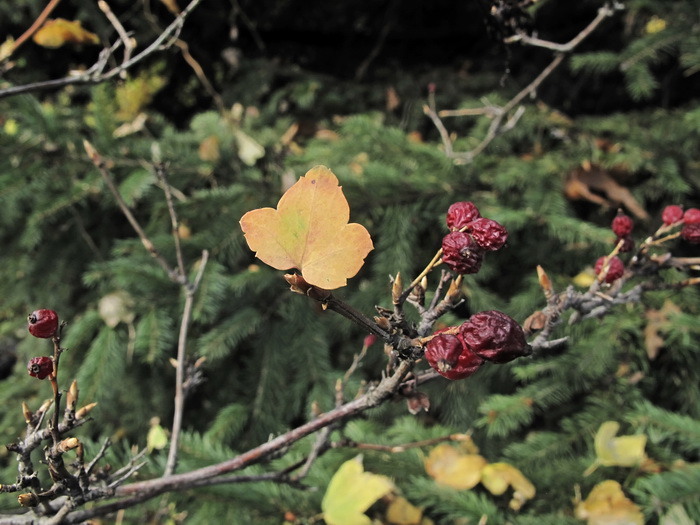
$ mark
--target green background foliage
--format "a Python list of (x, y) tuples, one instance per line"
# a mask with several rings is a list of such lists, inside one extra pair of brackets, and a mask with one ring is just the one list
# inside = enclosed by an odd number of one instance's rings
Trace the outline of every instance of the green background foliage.
[[(54, 308), (67, 323), (61, 377), (78, 377), (82, 402), (98, 402), (93, 422), (78, 430), (90, 455), (107, 436), (116, 442), (107, 459), (117, 465), (133, 446), (144, 446), (151, 417), (170, 425), (175, 371), (167, 360), (174, 355), (183, 298), (133, 233), (81, 146), (87, 138), (108, 162), (123, 196), (160, 251), (175, 261), (168, 211), (152, 165), (165, 161), (179, 216), (191, 232), (183, 241), (185, 260), (193, 273), (204, 248), (212, 253), (195, 303), (189, 358), (205, 357), (205, 381), (187, 402), (180, 471), (223, 460), (311, 418), (313, 405), (324, 411), (334, 407), (334, 386), (361, 347), (365, 333), (289, 291), (279, 272), (261, 265), (247, 249), (237, 222), (251, 208), (274, 206), (286, 187), (315, 164), (328, 165), (338, 176), (351, 207), (351, 219), (368, 227), (376, 246), (363, 269), (338, 295), (371, 316), (375, 305), (390, 306), (390, 275), (415, 276), (433, 256), (445, 232), (444, 213), (451, 202), (469, 200), (511, 232), (506, 249), (488, 256), (480, 274), (466, 278), (467, 303), (443, 320), (454, 325), (478, 310), (499, 309), (521, 321), (544, 304), (534, 268), (540, 263), (559, 290), (613, 247), (609, 225), (619, 203), (606, 206), (566, 198), (567, 175), (584, 164), (612, 172), (651, 216), (635, 223), (638, 240), (656, 230), (665, 204), (700, 205), (699, 15), (694, 1), (631, 0), (543, 84), (515, 128), (497, 139), (470, 164), (455, 164), (445, 156), (436, 130), (423, 114), (429, 82), (435, 83), (438, 108), (467, 108), (509, 100), (552, 59), (548, 50), (500, 45), (488, 3), (442, 1), (423, 6), (398, 2), (202, 2), (181, 33), (227, 108), (224, 116), (176, 49), (158, 54), (123, 81), (0, 99), (0, 344), (19, 361), (0, 387), (0, 441), (9, 443), (23, 431), (20, 400), (35, 408), (49, 395), (48, 386), (24, 374), (29, 357), (50, 353), (48, 343), (27, 336), (23, 318), (35, 308)], [(344, 436), (361, 443), (398, 444), (469, 431), (487, 459), (515, 464), (537, 487), (538, 495), (515, 515), (504, 500), (479, 489), (461, 492), (438, 486), (424, 472), (421, 452), (365, 453), (365, 469), (392, 476), (402, 493), (437, 523), (476, 521), (486, 514), (490, 523), (574, 523), (572, 500), (578, 485), (584, 497), (598, 481), (616, 478), (653, 524), (678, 504), (698, 522), (700, 415), (700, 298), (696, 289), (648, 294), (641, 303), (618, 308), (611, 317), (560, 328), (556, 336), (571, 336), (567, 348), (500, 367), (487, 367), (465, 381), (435, 380), (424, 388), (431, 401), (430, 412), (409, 416), (404, 403), (390, 403), (345, 426)], [(184, 511), (190, 523), (280, 523), (288, 510), (303, 522), (318, 514), (324, 489), (336, 468), (357, 451), (339, 449), (322, 456), (304, 481), (309, 490), (272, 483), (228, 485), (168, 495), (126, 515), (161, 523)], [(663, 467), (656, 473), (607, 466), (584, 478), (583, 471), (594, 461), (593, 434), (606, 419), (622, 422), (624, 434), (646, 433), (648, 455)], [(0, 87), (61, 76), (96, 59), (96, 48), (42, 49), (30, 42), (21, 49)], [(603, 3), (546, 0), (530, 9), (539, 37), (563, 42), (575, 36)], [(116, 1), (110, 4), (142, 45), (172, 19), (160, 3)], [(18, 36), (40, 12), (44, 2), (25, 0), (0, 5), (0, 34)], [(112, 28), (92, 3), (64, 0), (54, 15), (78, 20), (105, 39), (114, 39)], [(660, 308), (669, 300), (683, 312), (669, 317), (661, 330), (664, 346), (654, 361), (646, 355), (646, 311)], [(470, 150), (485, 136), (489, 118), (445, 119), (456, 136), (455, 149)], [(126, 297), (133, 320), (109, 328), (97, 311), (100, 299), (116, 291)], [(348, 394), (381, 375), (387, 358), (376, 344), (349, 383)], [(307, 438), (283, 456), (245, 471), (254, 473), (291, 464), (304, 457), (313, 440)], [(13, 456), (0, 450), (0, 482), (12, 483), (17, 473)], [(163, 470), (164, 452), (153, 451), (143, 473), (156, 476)], [(114, 132), (143, 111), (146, 125), (127, 135)], [(676, 243), (675, 253), (698, 257), (698, 247)], [(292, 145), (280, 141), (294, 123), (300, 127)], [(264, 148), (264, 155), (250, 161), (251, 140)], [(387, 108), (387, 88), (397, 92), (399, 106)], [(3, 494), (0, 507), (13, 510), (16, 498)], [(216, 155), (202, 154), (207, 139), (217, 144)], [(662, 18), (665, 29), (653, 32), (649, 23)]]

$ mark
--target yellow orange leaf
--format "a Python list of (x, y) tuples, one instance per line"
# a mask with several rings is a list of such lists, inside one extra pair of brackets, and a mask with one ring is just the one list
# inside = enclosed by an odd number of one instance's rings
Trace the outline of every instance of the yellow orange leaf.
[(241, 218), (240, 224), (250, 249), (256, 252), (256, 256), (265, 263), (279, 270), (298, 269), (307, 283), (328, 290), (345, 286), (348, 278), (353, 277), (364, 264), (364, 258), (374, 248), (369, 234), (363, 226), (349, 222), (349, 206), (336, 177), (331, 170), (322, 165), (310, 170), (285, 192), (278, 204), (277, 209), (265, 208), (250, 211)]
[(503, 495), (510, 486), (514, 489), (513, 497), (509, 504), (513, 510), (519, 510), (526, 501), (533, 498), (536, 493), (535, 487), (522, 473), (519, 469), (507, 463), (500, 462), (490, 464), (483, 468), (481, 483), (494, 495)]
[(52, 48), (56, 48), (60, 47), (66, 43), (85, 44), (99, 44), (99, 37), (95, 34), (83, 28), (80, 21), (72, 21), (60, 18), (47, 20), (37, 32), (33, 36), (34, 42), (43, 47)]
[(578, 519), (587, 520), (587, 525), (644, 525), (644, 517), (638, 506), (625, 496), (619, 483), (613, 480), (606, 480), (596, 485), (591, 491), (587, 499), (576, 504), (575, 514)]
[(358, 456), (343, 463), (332, 477), (322, 501), (323, 518), (328, 525), (371, 525), (371, 520), (364, 513), (371, 505), (394, 489), (394, 485), (387, 477), (365, 472), (362, 463), (362, 456)]
[(393, 525), (420, 525), (422, 518), (422, 510), (416, 507), (403, 497), (396, 497), (389, 505), (386, 512), (386, 520)]
[(471, 489), (481, 481), (482, 471), (487, 464), (486, 460), (478, 454), (464, 454), (449, 444), (444, 443), (433, 448), (424, 462), (426, 471), (437, 483), (459, 489)]
[(641, 434), (637, 435), (615, 437), (619, 429), (619, 423), (612, 421), (606, 421), (600, 427), (595, 437), (594, 444), (596, 455), (596, 464), (604, 466), (617, 466), (628, 467), (638, 465), (645, 457), (646, 436)]

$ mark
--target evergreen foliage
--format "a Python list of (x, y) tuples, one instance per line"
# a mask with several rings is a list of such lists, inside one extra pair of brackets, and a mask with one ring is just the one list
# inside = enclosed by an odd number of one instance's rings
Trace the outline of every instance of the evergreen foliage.
[[(480, 107), (482, 98), (503, 104), (547, 62), (539, 49), (512, 48), (512, 75), (500, 86), (503, 54), (468, 57), (475, 62), (468, 74), (447, 63), (396, 71), (382, 58), (366, 83), (301, 68), (290, 56), (276, 57), (253, 51), (253, 22), (240, 43), (245, 52), (236, 77), (218, 57), (204, 62), (226, 103), (227, 115), (214, 111), (189, 69), (168, 56), (131, 74), (128, 81), (0, 99), (0, 298), (0, 338), (20, 357), (13, 373), (0, 387), (0, 440), (8, 444), (23, 432), (21, 401), (36, 409), (49, 394), (46, 386), (24, 374), (24, 362), (51, 349), (22, 330), (26, 314), (37, 307), (52, 307), (67, 321), (61, 379), (77, 377), (84, 402), (98, 402), (93, 421), (76, 431), (91, 455), (108, 436), (114, 443), (105, 460), (119, 466), (147, 442), (148, 421), (156, 416), (166, 428), (172, 419), (175, 372), (168, 360), (175, 355), (183, 295), (141, 245), (82, 148), (88, 138), (108, 163), (124, 199), (159, 250), (170, 261), (176, 260), (168, 210), (153, 166), (165, 161), (178, 215), (188, 232), (180, 234), (188, 272), (195, 274), (204, 248), (211, 253), (194, 305), (187, 360), (203, 358), (205, 379), (187, 401), (179, 472), (226, 460), (334, 407), (337, 385), (362, 347), (365, 332), (289, 290), (280, 273), (261, 264), (247, 248), (237, 221), (250, 209), (274, 205), (288, 186), (313, 165), (326, 164), (337, 174), (350, 205), (352, 221), (368, 227), (375, 246), (361, 272), (337, 295), (371, 317), (376, 305), (391, 307), (391, 279), (399, 273), (410, 282), (434, 255), (446, 230), (444, 215), (451, 202), (469, 199), (510, 231), (506, 249), (488, 254), (481, 272), (464, 280), (465, 303), (438, 321), (438, 326), (460, 323), (474, 312), (498, 308), (521, 322), (545, 303), (535, 270), (541, 264), (559, 291), (572, 284), (615, 245), (609, 225), (621, 201), (597, 189), (606, 206), (567, 195), (571, 175), (582, 166), (597, 166), (628, 191), (648, 216), (636, 218), (635, 237), (640, 241), (658, 227), (664, 205), (700, 206), (700, 100), (697, 95), (700, 60), (700, 13), (693, 1), (629, 0), (622, 15), (542, 87), (539, 99), (526, 101), (524, 117), (469, 164), (454, 164), (444, 153), (439, 136), (422, 115), (424, 79), (436, 80), (439, 107)], [(333, 440), (392, 446), (468, 432), (488, 462), (506, 461), (516, 467), (537, 487), (537, 495), (518, 512), (480, 486), (464, 491), (441, 486), (426, 474), (423, 462), (430, 446), (393, 453), (340, 447), (321, 456), (301, 483), (226, 483), (163, 496), (125, 514), (128, 522), (174, 523), (186, 512), (188, 523), (281, 523), (289, 512), (302, 524), (317, 518), (325, 488), (341, 463), (362, 451), (366, 470), (393, 478), (398, 491), (435, 523), (462, 523), (573, 524), (576, 488), (585, 496), (600, 480), (616, 479), (652, 525), (677, 512), (700, 524), (700, 294), (697, 287), (646, 294), (640, 303), (616, 307), (613, 316), (558, 326), (555, 337), (570, 337), (566, 346), (499, 367), (485, 367), (467, 380), (452, 382), (439, 378), (419, 388), (430, 397), (430, 411), (408, 416), (405, 402), (387, 403), (333, 430)], [(624, 435), (646, 434), (649, 467), (600, 466), (590, 477), (583, 474), (595, 460), (594, 437), (602, 422), (620, 421)], [(549, 0), (533, 11), (541, 38), (580, 31), (574, 8), (558, 0)], [(344, 386), (348, 400), (383, 373), (387, 358), (377, 343)], [(303, 461), (315, 439), (311, 435), (284, 453), (236, 474), (255, 476)], [(34, 19), (43, 3), (31, 0), (0, 6), (0, 30), (7, 31)], [(475, 147), (489, 129), (489, 117), (455, 121), (455, 150)], [(0, 85), (31, 81), (42, 73), (38, 60), (46, 50), (32, 49)], [(111, 327), (100, 312), (100, 300), (118, 291), (129, 314)], [(181, 35), (201, 53), (196, 35), (228, 9), (214, 4)], [(94, 8), (68, 1), (67, 16), (88, 17), (106, 34), (110, 28)], [(0, 450), (0, 483), (12, 483), (17, 474), (13, 453)], [(658, 354), (649, 354), (651, 312), (668, 311), (656, 334), (662, 339)], [(143, 476), (162, 474), (166, 451), (151, 451)], [(282, 23), (248, 2), (238, 2), (261, 23)], [(402, 103), (400, 110), (386, 109), (385, 88), (395, 86)], [(146, 125), (126, 135), (117, 131), (144, 111)], [(698, 246), (677, 242), (673, 253), (699, 258)], [(2, 494), (0, 509), (14, 509), (15, 496)], [(301, 127), (292, 140), (280, 140), (293, 124)], [(685, 277), (670, 271), (664, 277), (670, 284)], [(426, 298), (430, 301), (437, 278), (433, 272)], [(81, 50), (75, 60), (89, 63), (89, 51)], [(114, 8), (121, 15), (133, 8), (123, 3)], [(66, 67), (73, 58), (55, 53)], [(139, 36), (150, 30), (136, 22)]]

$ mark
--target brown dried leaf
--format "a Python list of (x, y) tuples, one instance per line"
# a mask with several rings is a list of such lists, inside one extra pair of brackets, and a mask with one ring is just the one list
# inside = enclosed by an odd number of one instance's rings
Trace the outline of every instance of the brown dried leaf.
[(644, 336), (647, 355), (650, 361), (655, 360), (665, 343), (665, 341), (661, 333), (665, 328), (669, 321), (669, 317), (681, 312), (680, 308), (668, 298), (660, 310), (652, 309), (647, 310), (646, 315), (647, 323), (644, 329)]
[[(649, 218), (648, 213), (637, 201), (629, 190), (620, 184), (611, 176), (609, 172), (597, 165), (587, 163), (586, 165), (578, 168), (569, 173), (565, 182), (564, 190), (566, 197), (572, 200), (578, 200), (583, 199), (607, 207), (615, 205), (621, 205), (638, 218), (644, 220)], [(603, 198), (595, 192), (603, 193), (608, 199)]]

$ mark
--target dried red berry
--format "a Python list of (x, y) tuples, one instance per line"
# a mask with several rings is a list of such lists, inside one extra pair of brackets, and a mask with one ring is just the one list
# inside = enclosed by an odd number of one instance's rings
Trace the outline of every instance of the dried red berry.
[(617, 216), (613, 220), (611, 226), (612, 230), (618, 238), (621, 238), (627, 236), (632, 232), (634, 225), (633, 220), (629, 216), (625, 214), (620, 211), (619, 210)]
[(615, 242), (617, 244), (622, 240), (623, 242), (619, 249), (619, 252), (624, 253), (631, 252), (635, 246), (635, 242), (631, 236), (628, 235), (621, 238), (618, 237)]
[(430, 366), (443, 376), (451, 380), (462, 379), (476, 372), (483, 363), (483, 359), (475, 354), (468, 348), (464, 344), (462, 340), (457, 336), (448, 334), (442, 334), (434, 337), (426, 344), (425, 356)]
[(682, 220), (684, 215), (683, 210), (680, 206), (674, 205), (670, 205), (665, 207), (662, 213), (662, 220), (665, 225), (673, 224)]
[(51, 374), (53, 373), (54, 367), (52, 358), (43, 356), (44, 357), (35, 357), (30, 360), (27, 366), (27, 369), (30, 376), (43, 380)]
[(684, 224), (695, 224), (700, 223), (700, 209), (694, 208), (689, 208), (684, 212), (683, 219)]
[[(609, 261), (609, 268), (604, 280), (607, 283), (611, 283), (618, 279), (623, 275), (624, 271), (624, 264), (621, 259), (615, 256)], [(605, 261), (606, 257), (600, 257), (595, 264), (595, 271), (596, 275), (600, 274), (603, 268)]]
[(460, 274), (469, 274), (478, 272), (483, 261), (483, 251), (467, 233), (454, 231), (449, 233), (443, 238), (442, 245), (442, 261), (453, 270)]
[(506, 228), (496, 221), (485, 218), (480, 218), (473, 221), (469, 226), (468, 230), (473, 239), (483, 250), (492, 251), (500, 249), (506, 242), (508, 235)]
[(514, 319), (500, 311), (491, 310), (477, 313), (471, 316), (460, 328), (460, 336), (467, 347), (481, 358), (500, 364), (509, 362), (516, 358), (532, 354), (532, 348), (526, 341), (524, 331)]
[(454, 203), (449, 207), (446, 218), (447, 225), (450, 230), (459, 230), (471, 222), (480, 217), (479, 209), (471, 202), (466, 201), (464, 202), (458, 202)]
[(47, 309), (40, 309), (31, 313), (28, 317), (28, 329), (31, 335), (40, 338), (51, 338), (56, 334), (59, 324), (59, 320), (55, 311)]
[(700, 244), (700, 223), (690, 223), (683, 226), (680, 233), (682, 238), (688, 242), (695, 244)]

